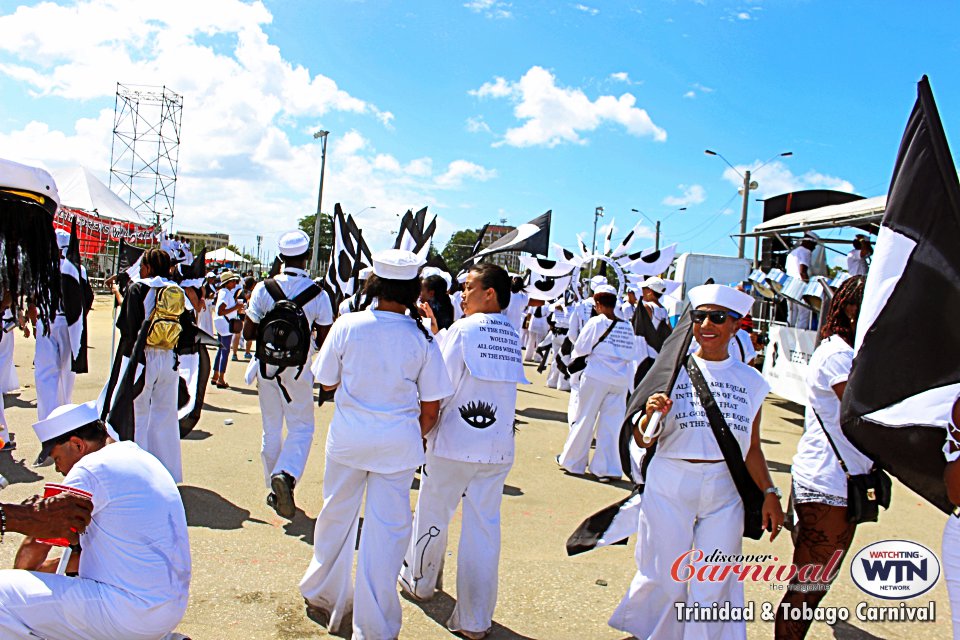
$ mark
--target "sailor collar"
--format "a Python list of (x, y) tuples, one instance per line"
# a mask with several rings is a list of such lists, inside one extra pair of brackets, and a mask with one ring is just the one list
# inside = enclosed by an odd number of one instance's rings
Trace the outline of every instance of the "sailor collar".
[(285, 267), (283, 271), (285, 275), (289, 275), (297, 277), (309, 277), (307, 271), (303, 269), (290, 267)]

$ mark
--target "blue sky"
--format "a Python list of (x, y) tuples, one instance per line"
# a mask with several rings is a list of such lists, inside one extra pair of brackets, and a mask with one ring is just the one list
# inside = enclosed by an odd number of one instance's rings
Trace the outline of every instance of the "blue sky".
[[(533, 2), (485, 0), (438, 2), (285, 1), (250, 4), (234, 0), (146, 3), (89, 1), (37, 5), (0, 1), (0, 156), (55, 168), (81, 163), (107, 179), (115, 83), (165, 84), (185, 95), (176, 228), (230, 232), (238, 245), (252, 246), (257, 233), (271, 240), (316, 206), (320, 150), (310, 134), (320, 128), (331, 130), (323, 208), (338, 201), (359, 217), (375, 246), (386, 246), (403, 210), (428, 205), (441, 218), (440, 241), (454, 230), (504, 218), (515, 225), (553, 208), (554, 240), (571, 247), (580, 231), (589, 243), (594, 207), (602, 205), (620, 237), (640, 219), (630, 210), (637, 207), (656, 219), (686, 205), (663, 224), (664, 242), (680, 242), (680, 250), (732, 254), (740, 207), (735, 174), (703, 149), (715, 149), (740, 168), (750, 168), (785, 150), (795, 154), (760, 170), (756, 198), (808, 187), (849, 189), (866, 196), (884, 194), (919, 76), (929, 74), (949, 137), (960, 129), (959, 8), (955, 2), (839, 2), (688, 0), (656, 2)], [(750, 227), (760, 219), (761, 204), (751, 200)]]

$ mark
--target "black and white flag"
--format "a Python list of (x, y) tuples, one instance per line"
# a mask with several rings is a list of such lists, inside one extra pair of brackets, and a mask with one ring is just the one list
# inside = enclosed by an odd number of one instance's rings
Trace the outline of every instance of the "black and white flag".
[(632, 243), (636, 236), (637, 232), (641, 225), (638, 223), (627, 233), (618, 246), (610, 255), (611, 258), (616, 259), (626, 255), (629, 250)]
[(524, 289), (530, 299), (547, 301), (551, 301), (556, 299), (563, 295), (570, 285), (572, 279), (572, 275), (555, 277), (532, 272), (531, 279)]
[(334, 309), (345, 298), (353, 293), (354, 283), (353, 275), (358, 269), (372, 265), (371, 252), (361, 236), (360, 230), (352, 216), (344, 214), (339, 203), (336, 203), (334, 215), (334, 240), (324, 285), (330, 296)]
[(930, 87), (925, 75), (918, 84), (918, 97), (902, 139), (858, 319), (853, 366), (842, 401), (841, 419), (843, 431), (854, 445), (935, 506), (949, 514), (952, 509), (943, 480), (945, 461), (942, 451), (953, 405), (960, 394), (960, 333), (955, 325), (960, 309), (960, 184)]
[(556, 254), (561, 262), (567, 262), (578, 266), (582, 264), (584, 259), (582, 255), (578, 255), (558, 244), (554, 243), (553, 245), (555, 254)]
[(656, 276), (664, 272), (672, 263), (676, 253), (677, 244), (673, 244), (658, 250), (651, 247), (643, 251), (627, 255), (621, 258), (616, 262), (626, 271), (643, 276)]
[(563, 276), (571, 274), (576, 265), (573, 263), (529, 256), (519, 256), (519, 261), (522, 266), (537, 274), (544, 276), (557, 277)]
[(426, 221), (427, 215), (427, 206), (414, 214), (409, 209), (402, 218), (394, 248), (410, 251), (419, 254), (428, 251), (438, 222), (435, 215), (428, 225)]
[(614, 232), (615, 228), (615, 220), (611, 219), (604, 237), (603, 250), (602, 252), (604, 256), (609, 256), (611, 252), (612, 246), (612, 236)]
[(547, 255), (549, 247), (549, 239), (551, 224), (552, 210), (547, 212), (509, 232), (482, 250), (476, 253), (468, 259), (469, 263), (475, 262), (486, 256), (496, 253), (507, 251), (529, 253), (535, 255)]
[(76, 219), (74, 218), (71, 228), (70, 239), (65, 258), (61, 262), (61, 306), (68, 328), (68, 336), (71, 352), (71, 371), (75, 373), (88, 373), (87, 351), (87, 327), (86, 316), (93, 304), (93, 291), (87, 279), (87, 273), (82, 265)]

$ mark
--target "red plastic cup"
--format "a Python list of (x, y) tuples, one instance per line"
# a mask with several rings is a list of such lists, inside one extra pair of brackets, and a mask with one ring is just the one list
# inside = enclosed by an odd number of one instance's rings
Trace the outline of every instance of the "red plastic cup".
[[(48, 498), (65, 492), (88, 499), (92, 499), (92, 494), (77, 488), (55, 483), (47, 483), (44, 488), (44, 498)], [(69, 547), (71, 543), (65, 538), (55, 538), (51, 539), (37, 539), (36, 541), (47, 545), (62, 547)], [(76, 532), (76, 528), (70, 530)]]

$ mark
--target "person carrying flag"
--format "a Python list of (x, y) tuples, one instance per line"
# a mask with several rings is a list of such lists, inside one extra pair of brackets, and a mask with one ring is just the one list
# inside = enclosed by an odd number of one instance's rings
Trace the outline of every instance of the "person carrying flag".
[[(333, 321), (332, 307), (328, 295), (310, 279), (306, 269), (310, 254), (308, 235), (299, 229), (282, 234), (278, 241), (278, 250), (284, 266), (280, 274), (257, 284), (251, 294), (243, 328), (243, 336), (249, 342), (257, 339), (257, 359), (251, 366), (257, 367), (258, 398), (261, 410), (263, 431), (261, 454), (266, 485), (272, 490), (266, 501), (281, 517), (292, 518), (295, 514), (294, 488), (305, 468), (315, 429), (313, 390), (314, 378), (308, 364), (313, 355), (315, 345), (322, 344)], [(295, 348), (303, 348), (300, 366), (285, 366), (273, 357), (271, 350), (272, 341), (282, 336), (266, 336), (267, 329), (273, 319), (278, 322), (282, 319), (274, 312), (280, 301), (287, 301), (295, 307), (292, 311), (302, 313), (306, 335), (298, 337)], [(285, 421), (287, 430), (286, 439), (282, 435)], [(315, 330), (317, 339), (311, 337)]]
[[(760, 410), (770, 386), (756, 370), (729, 357), (728, 342), (739, 328), (739, 319), (753, 307), (753, 297), (729, 287), (715, 284), (695, 287), (689, 293), (693, 334), (700, 346), (696, 353), (680, 361), (685, 363), (670, 394), (656, 393), (647, 399), (643, 416), (633, 432), (636, 445), (647, 448), (657, 441), (657, 447), (647, 470), (645, 490), (641, 502), (636, 554), (637, 572), (627, 592), (608, 622), (612, 627), (632, 634), (641, 640), (685, 637), (685, 622), (678, 620), (676, 604), (707, 607), (716, 602), (729, 602), (732, 607), (744, 606), (743, 584), (733, 574), (721, 582), (705, 581), (676, 582), (667, 569), (691, 549), (715, 550), (728, 555), (741, 555), (744, 529), (744, 505), (701, 397), (705, 393), (713, 396), (750, 476), (764, 495), (761, 521), (774, 540), (782, 528), (784, 519), (779, 492), (773, 484), (760, 444)], [(707, 637), (746, 638), (745, 622), (692, 622)], [(641, 435), (656, 412), (661, 413), (664, 427), (659, 437), (647, 442)]]

